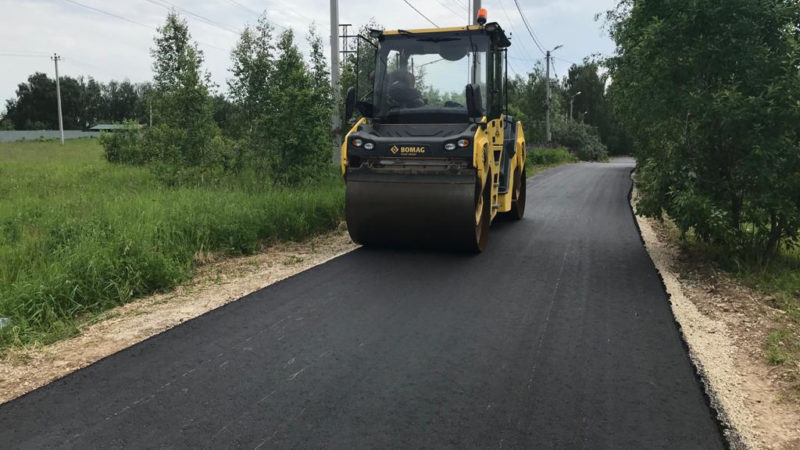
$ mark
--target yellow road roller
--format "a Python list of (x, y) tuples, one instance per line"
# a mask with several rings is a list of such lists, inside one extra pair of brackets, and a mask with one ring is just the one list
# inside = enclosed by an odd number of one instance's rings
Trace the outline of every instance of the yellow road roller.
[(371, 91), (359, 97), (356, 88), (350, 88), (345, 99), (345, 120), (353, 124), (343, 142), (341, 152), (341, 171), (346, 184), (346, 221), (350, 235), (355, 242), (369, 246), (445, 247), (477, 252), (486, 248), (491, 221), (502, 216), (517, 220), (524, 216), (526, 193), (525, 159), (526, 147), (522, 124), (508, 115), (507, 94), (507, 50), (511, 43), (498, 23), (486, 23), (485, 10), (477, 25), (459, 27), (427, 29), (371, 30), (375, 64), (356, 64), (368, 68)]

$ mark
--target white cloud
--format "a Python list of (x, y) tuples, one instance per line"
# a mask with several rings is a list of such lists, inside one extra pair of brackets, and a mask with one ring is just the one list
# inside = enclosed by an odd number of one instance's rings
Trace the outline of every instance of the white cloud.
[[(228, 77), (229, 53), (238, 36), (221, 28), (237, 30), (255, 22), (256, 17), (250, 10), (257, 12), (266, 7), (273, 22), (296, 30), (299, 45), (305, 49), (305, 34), (312, 21), (327, 45), (329, 33), (329, 2), (325, 0), (203, 0), (130, 0), (122, 1), (78, 0), (74, 1), (126, 18), (127, 21), (92, 11), (65, 0), (0, 0), (0, 42), (5, 43), (0, 50), (0, 101), (13, 97), (17, 85), (35, 71), (41, 71), (53, 76), (53, 64), (48, 55), (56, 52), (64, 57), (59, 70), (65, 76), (91, 76), (102, 81), (128, 79), (136, 82), (149, 80), (151, 76), (150, 48), (156, 27), (162, 23), (167, 10), (155, 3), (167, 2), (213, 21), (219, 28), (185, 13), (192, 34), (205, 54), (207, 68), (216, 84), (223, 88)], [(610, 53), (614, 47), (593, 16), (613, 6), (615, 0), (519, 0), (524, 12), (543, 46), (565, 45), (557, 54), (563, 60), (555, 60), (559, 76), (565, 74), (569, 64), (566, 60), (578, 62), (585, 56), (595, 53)], [(373, 18), (387, 28), (424, 28), (430, 25), (401, 0), (340, 0), (340, 22), (361, 26)], [(512, 65), (519, 71), (529, 70), (541, 57), (526, 31), (512, 0), (484, 0), (483, 7), (488, 8), (490, 21), (498, 21), (507, 31), (512, 32)], [(466, 0), (408, 0), (440, 26), (462, 25), (467, 21)], [(464, 11), (459, 17), (453, 11)]]

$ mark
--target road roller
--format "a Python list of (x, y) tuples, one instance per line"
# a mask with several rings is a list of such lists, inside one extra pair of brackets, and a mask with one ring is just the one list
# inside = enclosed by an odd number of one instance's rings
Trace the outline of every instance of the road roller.
[(361, 96), (356, 87), (349, 88), (345, 101), (345, 118), (352, 126), (346, 134), (341, 147), (341, 172), (346, 185), (346, 222), (351, 239), (364, 246), (439, 247), (475, 252), (482, 252), (487, 244), (490, 225), (500, 217), (518, 220), (524, 216), (526, 195), (526, 145), (522, 124), (508, 114), (507, 83), (507, 50), (511, 44), (504, 31), (497, 23), (487, 23), (485, 10), (481, 10), (476, 24), (460, 27), (425, 29), (371, 30), (368, 42), (374, 47), (373, 60), (355, 64), (368, 69), (369, 91)]

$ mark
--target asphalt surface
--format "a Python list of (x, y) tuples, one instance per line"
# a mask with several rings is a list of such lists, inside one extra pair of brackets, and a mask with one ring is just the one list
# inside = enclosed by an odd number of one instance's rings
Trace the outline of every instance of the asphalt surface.
[(660, 280), (642, 245), (627, 201), (632, 160), (618, 160), (609, 164), (581, 164), (547, 171), (529, 180), (526, 219), (493, 225), (487, 251), (475, 256), (436, 252), (360, 249), (253, 294), (164, 333), (0, 407), (0, 446), (7, 448), (149, 448), (156, 447), (317, 448), (723, 448), (722, 438), (681, 340)]

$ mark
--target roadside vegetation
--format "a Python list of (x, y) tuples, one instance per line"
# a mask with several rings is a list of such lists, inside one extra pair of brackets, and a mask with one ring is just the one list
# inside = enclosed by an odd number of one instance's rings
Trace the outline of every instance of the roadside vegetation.
[(96, 140), (72, 140), (63, 147), (54, 141), (0, 144), (0, 197), (5, 199), (0, 205), (0, 316), (11, 319), (11, 325), (0, 330), (0, 346), (51, 341), (76, 332), (76, 320), (126, 302), (136, 297), (171, 288), (188, 278), (201, 257), (206, 254), (241, 255), (258, 251), (262, 245), (281, 240), (300, 240), (336, 227), (342, 219), (343, 188), (334, 171), (309, 186), (286, 187), (234, 179), (216, 185), (166, 186), (150, 169), (108, 163), (103, 156), (103, 150)]
[(147, 97), (153, 108), (153, 127), (142, 127), (137, 120), (128, 122), (124, 130), (102, 135), (99, 141), (70, 141), (63, 147), (52, 141), (0, 145), (0, 197), (8, 200), (0, 204), (0, 317), (8, 319), (0, 331), (0, 346), (52, 341), (75, 332), (81, 319), (140, 296), (171, 288), (188, 278), (199, 261), (209, 254), (235, 255), (253, 253), (266, 244), (281, 240), (300, 240), (335, 228), (342, 220), (344, 205), (343, 186), (331, 161), (330, 115), (332, 100), (321, 41), (312, 29), (309, 34), (311, 53), (307, 59), (296, 47), (292, 30), (286, 30), (276, 39), (263, 15), (256, 26), (246, 28), (232, 54), (230, 116), (224, 129), (215, 116), (215, 102), (208, 74), (203, 70), (203, 55), (191, 38), (186, 22), (171, 12), (155, 37), (152, 50), (154, 79)]
[[(70, 141), (63, 148), (50, 141), (0, 145), (0, 197), (10, 200), (0, 203), (0, 319), (0, 349), (8, 345), (47, 342), (76, 332), (78, 324), (97, 313), (140, 296), (171, 288), (188, 278), (205, 254), (251, 254), (272, 241), (303, 239), (338, 226), (343, 216), (343, 186), (332, 163), (330, 115), (335, 106), (322, 41), (313, 28), (307, 32), (308, 54), (300, 53), (292, 29), (276, 33), (264, 13), (254, 25), (245, 28), (232, 52), (227, 94), (221, 95), (204, 68), (204, 56), (191, 36), (186, 21), (172, 11), (158, 30), (151, 49), (153, 81), (141, 84), (122, 82), (99, 83), (91, 78), (62, 79), (66, 127), (78, 129), (99, 121), (123, 122), (124, 129), (102, 135), (98, 141)], [(554, 142), (538, 145), (530, 152), (530, 173), (555, 165), (582, 160), (604, 161), (609, 153), (626, 153), (625, 138), (610, 109), (598, 63), (590, 60), (572, 66), (565, 78), (553, 84), (552, 118)], [(53, 103), (53, 80), (38, 72), (19, 85), (16, 98), (8, 101), (0, 125), (4, 129), (54, 128), (55, 124), (45, 105)], [(544, 95), (547, 83), (540, 65), (530, 74), (509, 80), (510, 112), (525, 123), (528, 143), (546, 142), (544, 127)], [(351, 53), (343, 64), (342, 92), (356, 83), (354, 67), (358, 56)], [(369, 66), (361, 66), (359, 88), (368, 89)], [(569, 116), (570, 99), (577, 113)]]
[(526, 163), (527, 169), (527, 177), (551, 167), (577, 162), (578, 158), (565, 147), (554, 148), (540, 147), (533, 147), (528, 149), (527, 159)]
[(607, 16), (608, 27), (617, 45), (617, 54), (607, 61), (612, 81), (608, 93), (621, 124), (633, 139), (639, 166), (639, 214), (659, 219), (667, 215), (678, 227), (685, 249), (727, 270), (741, 281), (766, 293), (771, 306), (785, 312), (784, 328), (773, 330), (765, 344), (765, 358), (770, 364), (794, 366), (800, 381), (800, 168), (800, 48), (797, 31), (800, 27), (800, 4), (794, 1), (703, 0), (689, 3), (680, 1), (642, 2), (623, 0)]

